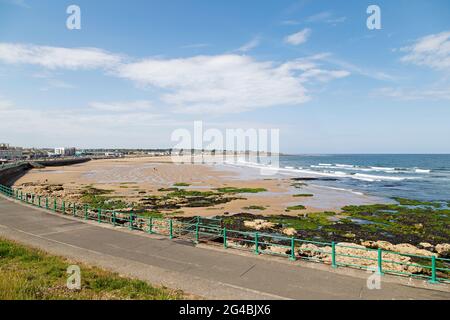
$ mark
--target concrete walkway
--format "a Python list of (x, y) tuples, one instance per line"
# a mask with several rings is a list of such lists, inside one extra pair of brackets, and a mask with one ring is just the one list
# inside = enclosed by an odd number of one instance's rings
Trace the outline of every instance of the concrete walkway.
[(327, 266), (307, 264), (303, 262), (290, 262), (286, 259), (254, 256), (250, 254), (239, 254), (234, 250), (209, 249), (202, 246), (196, 247), (189, 243), (133, 232), (104, 225), (100, 226), (93, 222), (86, 222), (49, 213), (43, 210), (22, 205), (0, 196), (0, 236), (43, 249), (50, 253), (65, 256), (71, 259), (115, 271), (121, 274), (142, 279), (154, 284), (161, 284), (171, 288), (181, 289), (189, 293), (211, 299), (450, 299), (449, 286), (445, 285), (431, 286), (424, 281), (412, 282), (404, 278), (384, 276), (381, 290), (369, 290), (365, 284), (369, 274), (361, 271), (350, 271), (343, 268), (334, 271)]

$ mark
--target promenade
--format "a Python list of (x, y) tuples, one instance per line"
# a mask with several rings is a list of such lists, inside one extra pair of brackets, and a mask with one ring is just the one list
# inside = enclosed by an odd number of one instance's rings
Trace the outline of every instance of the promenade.
[(46, 211), (17, 203), (0, 196), (0, 236), (42, 249), (50, 253), (67, 257), (71, 259), (115, 271), (123, 275), (139, 278), (150, 282), (185, 291), (195, 295), (210, 299), (450, 299), (448, 285), (429, 285), (422, 281), (410, 283), (408, 278), (383, 277), (381, 290), (369, 290), (366, 285), (368, 274), (362, 271), (337, 271), (325, 266), (308, 264), (300, 265), (279, 259), (224, 251), (218, 248), (208, 248), (177, 240), (172, 241), (166, 238), (148, 235), (123, 229), (113, 229), (112, 227), (56, 215)]

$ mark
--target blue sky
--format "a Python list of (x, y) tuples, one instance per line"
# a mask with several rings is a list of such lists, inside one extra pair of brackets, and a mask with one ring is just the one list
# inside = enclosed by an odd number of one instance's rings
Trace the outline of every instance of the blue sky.
[[(230, 128), (280, 128), (280, 151), (295, 153), (450, 153), (450, 2), (446, 0), (334, 1), (243, 1), (102, 1), (0, 0), (0, 140), (21, 146), (134, 147), (172, 147), (171, 134), (177, 128), (191, 129), (194, 121), (202, 120), (207, 128), (225, 129)], [(81, 30), (66, 29), (66, 7), (76, 3), (81, 9)], [(369, 30), (366, 26), (367, 6), (377, 4), (381, 10), (382, 30)]]

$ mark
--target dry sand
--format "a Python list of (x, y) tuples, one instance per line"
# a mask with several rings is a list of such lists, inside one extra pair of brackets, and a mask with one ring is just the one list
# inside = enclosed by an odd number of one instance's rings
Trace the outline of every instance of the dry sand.
[[(349, 204), (366, 204), (379, 202), (379, 199), (372, 198), (343, 191), (328, 189), (319, 186), (309, 185), (302, 189), (296, 189), (291, 186), (292, 182), (289, 177), (276, 177), (268, 179), (264, 176), (252, 175), (252, 179), (246, 174), (244, 179), (241, 173), (251, 169), (242, 169), (228, 168), (221, 165), (191, 164), (177, 164), (172, 162), (170, 157), (145, 157), (141, 158), (130, 158), (99, 160), (93, 160), (86, 163), (61, 167), (50, 167), (32, 170), (16, 182), (15, 186), (19, 187), (29, 183), (40, 184), (59, 184), (63, 185), (67, 197), (88, 185), (101, 189), (113, 190), (112, 195), (131, 201), (139, 200), (144, 195), (157, 195), (164, 194), (157, 189), (171, 187), (176, 183), (189, 183), (188, 190), (206, 191), (221, 187), (254, 188), (264, 188), (269, 191), (255, 194), (240, 194), (245, 199), (232, 201), (228, 203), (206, 208), (182, 208), (183, 215), (190, 216), (212, 216), (226, 213), (233, 214), (244, 212), (263, 215), (273, 215), (284, 214), (297, 216), (299, 214), (328, 210), (338, 211), (343, 206)], [(305, 205), (307, 210), (285, 212), (287, 207), (300, 204)], [(292, 196), (299, 193), (311, 193), (315, 196), (311, 198), (296, 198)], [(267, 210), (249, 210), (244, 208), (251, 206), (264, 206)], [(26, 191), (33, 192), (33, 186), (23, 188)]]

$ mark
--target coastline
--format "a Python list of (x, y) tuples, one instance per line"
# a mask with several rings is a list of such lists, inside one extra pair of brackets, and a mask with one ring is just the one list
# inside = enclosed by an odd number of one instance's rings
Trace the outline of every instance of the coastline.
[[(298, 205), (304, 206), (302, 214), (325, 211), (337, 211), (347, 205), (366, 205), (386, 202), (385, 199), (368, 196), (351, 190), (341, 189), (308, 183), (298, 183), (292, 180), (295, 176), (282, 173), (271, 176), (260, 175), (258, 169), (234, 166), (227, 164), (189, 164), (173, 163), (171, 157), (141, 157), (130, 158), (94, 160), (87, 163), (64, 167), (57, 167), (34, 169), (16, 181), (14, 186), (22, 188), (25, 192), (36, 193), (40, 187), (51, 185), (63, 186), (59, 195), (70, 199), (75, 198), (80, 194), (80, 190), (88, 186), (100, 189), (111, 190), (109, 197), (129, 201), (137, 201), (145, 195), (160, 195), (164, 194), (161, 189), (173, 188), (176, 184), (187, 184), (177, 188), (184, 190), (204, 192), (226, 187), (241, 188), (264, 188), (265, 192), (239, 194), (239, 198), (229, 202), (207, 207), (182, 208), (183, 214), (178, 210), (177, 215), (186, 216), (210, 216), (228, 214), (250, 213), (264, 216), (279, 215), (287, 215), (296, 216), (301, 212), (286, 212), (286, 208)], [(308, 197), (294, 197), (300, 194), (313, 195)]]

